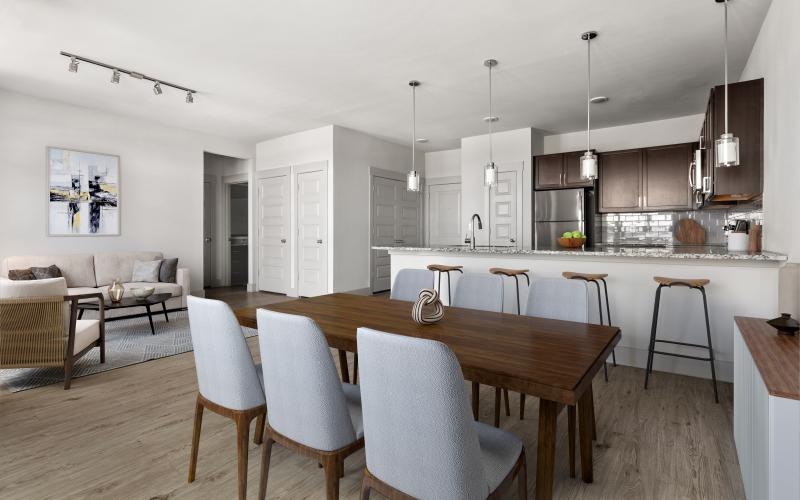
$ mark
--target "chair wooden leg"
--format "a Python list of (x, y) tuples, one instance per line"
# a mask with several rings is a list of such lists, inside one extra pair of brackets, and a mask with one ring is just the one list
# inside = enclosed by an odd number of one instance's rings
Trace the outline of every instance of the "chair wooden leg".
[(578, 402), (578, 410), (580, 445), (580, 451), (582, 480), (587, 483), (593, 482), (592, 431), (593, 426), (592, 391), (591, 386)]
[(237, 442), (238, 488), (238, 498), (241, 500), (246, 500), (248, 460), (249, 429), (251, 418), (239, 413), (234, 418), (236, 426)]
[(268, 435), (266, 440), (263, 445), (260, 480), (259, 489), (259, 494), (258, 499), (263, 500), (266, 498), (266, 494), (272, 447), (274, 440)]
[(342, 380), (345, 383), (349, 383), (350, 381), (348, 363), (346, 351), (339, 349), (338, 351), (340, 368)]
[(592, 436), (592, 440), (595, 441), (597, 440), (596, 417), (595, 414), (595, 409), (593, 395), (593, 390), (589, 395), (590, 400), (591, 422)]
[(263, 440), (263, 436), (265, 423), (265, 414), (261, 414), (256, 418), (256, 423), (254, 435), (254, 444), (258, 445), (262, 444)]
[(339, 456), (331, 456), (329, 455), (324, 457), (323, 462), (326, 486), (326, 500), (338, 500), (339, 496)]
[(494, 413), (494, 426), (499, 427), (500, 420), (501, 392), (500, 388), (496, 387), (495, 390)]
[(198, 397), (195, 407), (195, 413), (193, 434), (190, 458), (188, 481), (190, 483), (195, 480), (197, 462), (198, 456), (200, 436), (202, 424), (202, 420), (204, 407)]
[(503, 389), (503, 395), (505, 399), (505, 406), (506, 416), (510, 416), (511, 415), (510, 410), (509, 391), (507, 389)]
[(360, 496), (360, 500), (369, 500), (370, 496), (371, 489), (369, 481), (367, 476), (365, 472), (363, 479), (362, 480)]
[(568, 432), (569, 466), (569, 476), (574, 479), (575, 476), (575, 442), (576, 420), (576, 407), (572, 405), (567, 407), (568, 421)]
[(70, 389), (73, 371), (74, 359), (70, 354), (65, 361), (64, 370), (64, 390)]
[(527, 500), (527, 470), (526, 457), (524, 447), (521, 452), (521, 458), (520, 456), (521, 463), (520, 468), (518, 472), (517, 478), (518, 486), (518, 498), (521, 500)]
[(358, 354), (354, 352), (353, 371), (353, 384), (358, 384)]
[(472, 404), (473, 414), (474, 420), (479, 421), (479, 383), (475, 382), (472, 382)]
[(526, 396), (524, 393), (520, 393), (520, 420), (523, 420), (524, 418), (525, 402)]

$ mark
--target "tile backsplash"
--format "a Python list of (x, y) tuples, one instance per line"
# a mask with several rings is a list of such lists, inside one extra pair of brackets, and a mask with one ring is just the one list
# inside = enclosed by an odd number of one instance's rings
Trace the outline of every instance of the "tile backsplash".
[(725, 209), (708, 209), (692, 211), (600, 214), (596, 216), (596, 234), (600, 235), (599, 241), (606, 244), (645, 244), (666, 245), (681, 244), (673, 237), (673, 225), (683, 218), (690, 218), (698, 222), (706, 230), (706, 245), (726, 245), (724, 227), (738, 219), (748, 220), (751, 224), (756, 223), (763, 224), (763, 211), (760, 205), (748, 205)]

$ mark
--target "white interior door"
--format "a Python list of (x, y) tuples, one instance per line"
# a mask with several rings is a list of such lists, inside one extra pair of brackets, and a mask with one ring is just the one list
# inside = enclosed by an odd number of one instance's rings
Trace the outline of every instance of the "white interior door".
[[(373, 176), (371, 218), (372, 246), (396, 246), (399, 242), (395, 225), (397, 198), (396, 180)], [(389, 252), (385, 250), (372, 250), (372, 282), (371, 286), (373, 293), (389, 290), (391, 286), (391, 269)]]
[(209, 180), (204, 180), (203, 217), (203, 272), (204, 270), (203, 283), (203, 287), (209, 287), (214, 285), (215, 263), (216, 254), (215, 249), (215, 221), (216, 187), (215, 183)]
[(299, 296), (309, 297), (326, 294), (328, 289), (327, 250), (328, 246), (327, 221), (328, 212), (327, 199), (327, 172), (323, 170), (297, 173), (297, 228), (298, 236), (297, 241), (298, 285), (297, 292)]
[(290, 206), (289, 175), (283, 175), (274, 177), (263, 178), (258, 180), (258, 260), (258, 286), (259, 290), (286, 294), (290, 287)]
[(491, 190), (490, 203), (491, 245), (521, 247), (522, 234), (520, 224), (522, 220), (521, 179), (522, 173), (514, 169), (504, 170), (498, 167), (498, 180)]
[(461, 187), (459, 183), (430, 185), (428, 189), (428, 218), (429, 244), (433, 246), (444, 245), (457, 245), (463, 243), (462, 220)]

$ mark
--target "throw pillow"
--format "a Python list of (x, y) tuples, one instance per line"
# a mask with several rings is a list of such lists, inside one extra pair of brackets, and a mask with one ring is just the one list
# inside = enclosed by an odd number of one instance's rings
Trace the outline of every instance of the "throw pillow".
[(162, 260), (159, 274), (159, 281), (169, 283), (176, 283), (176, 277), (178, 262), (178, 258), (171, 258)]
[(59, 268), (55, 265), (51, 265), (47, 267), (31, 267), (30, 270), (37, 280), (43, 279), (58, 278), (63, 276)]
[(161, 260), (157, 260), (153, 261), (149, 261), (145, 262), (141, 261), (135, 261), (134, 263), (131, 282), (150, 282), (154, 283), (159, 281), (159, 273), (161, 262)]
[(29, 267), (26, 269), (8, 270), (8, 278), (11, 280), (35, 280), (36, 278)]

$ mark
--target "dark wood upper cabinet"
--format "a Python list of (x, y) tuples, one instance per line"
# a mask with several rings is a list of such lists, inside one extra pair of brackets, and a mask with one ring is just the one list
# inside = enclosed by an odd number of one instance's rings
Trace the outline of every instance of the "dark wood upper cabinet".
[(709, 148), (709, 165), (713, 179), (713, 194), (710, 198), (712, 202), (717, 201), (724, 202), (753, 199), (763, 192), (763, 115), (764, 79), (759, 79), (729, 84), (729, 131), (739, 138), (740, 158), (740, 165), (736, 167), (714, 168), (715, 158), (714, 142), (725, 130), (725, 86), (718, 86), (712, 89), (704, 125), (704, 134), (710, 135), (708, 143), (703, 145)]
[(642, 179), (642, 210), (677, 210), (694, 208), (692, 194), (689, 183), (689, 174), (693, 151), (693, 143), (647, 148), (643, 150)]
[(641, 210), (642, 168), (642, 159), (643, 155), (641, 149), (599, 153), (599, 212), (628, 212)]
[(584, 152), (571, 152), (569, 153), (562, 153), (543, 155), (535, 157), (536, 172), (535, 183), (535, 189), (552, 189), (582, 187), (593, 187), (593, 181), (581, 178), (580, 173), (580, 157)]

